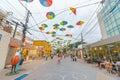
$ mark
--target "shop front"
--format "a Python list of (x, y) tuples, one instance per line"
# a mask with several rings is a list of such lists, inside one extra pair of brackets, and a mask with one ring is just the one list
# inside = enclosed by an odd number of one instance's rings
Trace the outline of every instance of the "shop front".
[(116, 36), (103, 40), (100, 41), (86, 46), (86, 50), (88, 50), (88, 53), (85, 53), (89, 55), (89, 57), (94, 58), (108, 58), (112, 60), (116, 60), (115, 61), (119, 59), (120, 59), (120, 36), (119, 38), (120, 35)]
[[(20, 43), (21, 41), (17, 39), (13, 38), (10, 39), (10, 40), (8, 53), (7, 56), (6, 60), (6, 64), (4, 65), (10, 65), (12, 57), (13, 56), (14, 56), (17, 50), (20, 49)], [(26, 43), (24, 47), (22, 49), (22, 56), (24, 59), (25, 60), (29, 60), (29, 54), (30, 50), (36, 49), (34, 47), (34, 46), (28, 43)]]

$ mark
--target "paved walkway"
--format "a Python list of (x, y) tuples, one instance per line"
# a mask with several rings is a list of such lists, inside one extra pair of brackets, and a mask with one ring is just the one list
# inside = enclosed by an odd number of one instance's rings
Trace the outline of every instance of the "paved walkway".
[[(13, 80), (18, 77), (25, 73), (29, 72), (36, 68), (37, 67), (46, 63), (46, 61), (44, 60), (31, 60), (26, 62), (20, 67), (19, 71), (20, 73), (16, 75), (10, 76), (5, 76), (5, 74), (11, 71), (11, 67), (8, 68), (1, 71), (0, 72), (0, 80)], [(34, 66), (35, 65), (37, 66)]]
[(108, 76), (110, 76), (114, 79), (111, 79), (111, 80), (115, 79), (113, 80), (120, 80), (120, 78), (117, 77), (113, 75), (107, 73), (103, 70), (99, 70), (96, 66), (90, 64), (84, 63), (84, 62), (80, 60), (81, 61), (74, 62), (69, 58), (65, 58), (67, 59), (62, 59), (62, 62), (59, 64), (57, 64), (57, 59), (51, 60), (46, 61), (44, 60), (39, 61), (39, 60), (32, 61), (23, 65), (24, 66), (21, 66), (20, 70), (20, 74), (19, 74), (12, 76), (5, 76), (5, 73), (10, 71), (10, 69), (4, 70), (1, 72), (0, 73), (0, 80), (14, 80), (18, 77), (24, 74), (29, 74), (23, 79), (21, 80), (108, 80), (103, 78), (106, 76), (103, 77), (104, 74)]

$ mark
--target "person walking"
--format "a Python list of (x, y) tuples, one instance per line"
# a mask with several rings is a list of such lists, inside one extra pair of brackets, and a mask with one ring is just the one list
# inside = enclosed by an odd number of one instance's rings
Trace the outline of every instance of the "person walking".
[(48, 59), (48, 55), (46, 55), (46, 62)]
[(62, 58), (62, 54), (58, 54), (58, 63), (59, 65)]

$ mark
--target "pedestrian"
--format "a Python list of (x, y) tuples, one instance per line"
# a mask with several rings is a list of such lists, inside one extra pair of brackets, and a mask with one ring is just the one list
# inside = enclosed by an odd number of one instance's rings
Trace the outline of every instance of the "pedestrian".
[(51, 55), (51, 59), (53, 59), (54, 55), (52, 53)]
[(48, 55), (46, 55), (46, 62), (48, 59)]
[(34, 56), (32, 56), (32, 60), (34, 60)]
[(62, 54), (58, 54), (58, 63), (59, 65), (62, 58)]

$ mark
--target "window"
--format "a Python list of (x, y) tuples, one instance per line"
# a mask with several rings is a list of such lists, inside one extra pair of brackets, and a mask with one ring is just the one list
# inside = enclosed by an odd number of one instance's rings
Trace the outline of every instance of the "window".
[(117, 29), (114, 31), (115, 35), (118, 35), (119, 34), (119, 30)]
[(120, 20), (120, 12), (118, 12), (118, 9), (114, 15), (117, 20), (119, 18)]
[(116, 20), (117, 25), (120, 24), (120, 18)]
[(114, 9), (114, 7), (116, 4), (116, 2), (120, 1), (118, 0), (108, 0), (105, 4), (105, 5), (101, 12), (102, 14), (102, 16), (105, 27), (107, 34), (108, 37), (110, 37), (120, 34), (120, 5), (119, 3), (117, 7), (115, 7), (115, 8), (111, 13), (110, 11), (113, 7)]

